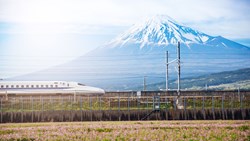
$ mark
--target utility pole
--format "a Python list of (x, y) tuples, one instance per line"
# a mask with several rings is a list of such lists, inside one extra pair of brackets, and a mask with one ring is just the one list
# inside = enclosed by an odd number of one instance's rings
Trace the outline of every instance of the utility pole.
[(180, 72), (181, 74), (180, 69), (180, 42), (178, 42), (177, 51), (177, 58), (178, 72), (178, 87), (177, 92), (179, 98), (180, 95)]
[(165, 55), (166, 59), (165, 57), (166, 61), (166, 91), (168, 91), (168, 64), (169, 66), (168, 61), (168, 51), (166, 51), (166, 57)]
[(178, 85), (177, 94), (177, 98), (175, 103), (178, 109), (183, 109), (184, 108), (182, 102), (180, 95), (180, 42), (178, 42), (177, 51), (177, 59), (178, 73), (178, 81), (177, 79)]
[(143, 90), (146, 91), (146, 77), (148, 76), (144, 76), (143, 83)]

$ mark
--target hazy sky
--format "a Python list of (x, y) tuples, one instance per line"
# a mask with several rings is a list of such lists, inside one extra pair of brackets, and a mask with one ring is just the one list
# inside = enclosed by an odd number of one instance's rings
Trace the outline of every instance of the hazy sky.
[(233, 40), (238, 41), (246, 45), (250, 45), (250, 13), (250, 1), (246, 0), (87, 0), (0, 0), (0, 78), (4, 78), (34, 71), (62, 63), (81, 55), (107, 42), (134, 24), (144, 19), (158, 14), (167, 15), (179, 22), (213, 36), (220, 35)]

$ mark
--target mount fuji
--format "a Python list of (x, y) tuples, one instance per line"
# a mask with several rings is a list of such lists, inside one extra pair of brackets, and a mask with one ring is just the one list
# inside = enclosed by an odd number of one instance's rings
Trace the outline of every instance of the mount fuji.
[(142, 47), (146, 44), (147, 44), (151, 43), (160, 45), (177, 44), (178, 41), (188, 44), (191, 43), (197, 43), (202, 44), (209, 40), (210, 39), (212, 39), (212, 37), (208, 35), (177, 23), (177, 22), (167, 16), (155, 16), (155, 17), (147, 19), (147, 21), (143, 23), (140, 23), (135, 25), (126, 32), (120, 36), (116, 38), (113, 42), (119, 44), (119, 43), (123, 43), (123, 44), (129, 41), (134, 42), (141, 43), (141, 47)]
[[(176, 59), (176, 50), (177, 42), (181, 42), (181, 77), (194, 76), (223, 71), (234, 70), (250, 66), (250, 48), (220, 36), (212, 36), (186, 26), (179, 23), (167, 16), (155, 16), (133, 26), (128, 30), (106, 44), (66, 64), (25, 76), (22, 76), (22, 79), (46, 80), (49, 78), (53, 80), (64, 80), (77, 81), (101, 87), (107, 90), (119, 90), (130, 89), (133, 85), (133, 87), (142, 85), (143, 77), (147, 75), (147, 84), (165, 81), (165, 52), (169, 51), (169, 61)], [(170, 79), (175, 79), (177, 75), (175, 71), (176, 64), (174, 61), (170, 66)]]

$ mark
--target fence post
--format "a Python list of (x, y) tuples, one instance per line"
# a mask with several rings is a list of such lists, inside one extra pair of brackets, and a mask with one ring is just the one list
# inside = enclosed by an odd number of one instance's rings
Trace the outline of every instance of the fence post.
[(91, 122), (92, 120), (92, 97), (89, 97), (89, 105), (90, 103), (89, 107), (91, 116)]
[(140, 110), (140, 98), (137, 97), (137, 110)]
[(231, 111), (234, 107), (234, 105), (232, 104), (234, 104), (233, 100), (233, 96), (231, 96)]
[(128, 96), (128, 108), (127, 106), (129, 112), (130, 110), (130, 98)]
[(128, 119), (130, 122), (130, 96), (128, 96)]
[(54, 105), (54, 97), (51, 97), (52, 109), (53, 112), (55, 110)]
[(111, 100), (109, 96), (109, 111), (111, 111)]
[(61, 99), (61, 107), (62, 105), (61, 110), (62, 116), (61, 120), (63, 123), (64, 119), (63, 110), (65, 110), (64, 105), (63, 97), (61, 96), (60, 95)]
[[(14, 96), (11, 100), (11, 111), (13, 111), (15, 109), (21, 110), (20, 109), (21, 106), (20, 105), (20, 97), (17, 98), (19, 98), (19, 102), (17, 106), (16, 98)], [(13, 98), (13, 102), (12, 100)], [(15, 106), (16, 104), (16, 108)]]
[(42, 121), (40, 120), (41, 118), (41, 116), (40, 116), (42, 108), (41, 107), (42, 100), (41, 99), (41, 95), (39, 99), (39, 104), (37, 110), (39, 111), (38, 122)]
[(148, 106), (149, 108), (148, 103), (148, 95), (147, 98), (147, 112), (148, 110)]
[(185, 95), (184, 98), (184, 109), (185, 117), (185, 121), (187, 118), (187, 100)]
[(231, 97), (231, 106), (232, 116), (233, 121), (234, 119), (234, 102), (233, 97), (234, 99), (234, 92), (233, 95)]
[(152, 109), (154, 110), (155, 106), (154, 108), (155, 104), (155, 101), (154, 96), (152, 97), (153, 99)]
[(202, 109), (204, 113), (205, 102), (204, 104), (204, 96), (203, 94), (202, 101)]
[(239, 92), (240, 102), (240, 109), (241, 109), (242, 121), (244, 119), (243, 114), (243, 108), (242, 104), (243, 106), (242, 101), (242, 96)]
[[(73, 109), (73, 104), (71, 94), (70, 97), (70, 121), (73, 121), (72, 113)], [(74, 97), (73, 96), (73, 98), (74, 98)]]
[(52, 104), (51, 94), (50, 96), (49, 99), (50, 97), (49, 101), (50, 105), (48, 109), (50, 112), (50, 108), (52, 111), (53, 107), (52, 109), (53, 105)]
[(70, 97), (70, 121), (73, 121), (73, 113), (72, 115), (73, 109), (73, 104), (74, 100), (73, 102), (74, 98), (74, 94), (72, 98), (72, 96), (73, 95), (68, 96)]
[(184, 96), (184, 110), (186, 113), (186, 96)]
[[(11, 122), (13, 122), (13, 103), (11, 97), (10, 100), (11, 104), (10, 102), (11, 105)], [(14, 99), (14, 98), (13, 97), (13, 99)]]
[(118, 104), (119, 116), (119, 122), (121, 120), (120, 111), (120, 94), (118, 97)]
[(174, 110), (176, 110), (176, 103), (177, 97), (174, 97), (174, 101), (173, 99), (174, 103)]
[(166, 95), (165, 100), (165, 104), (166, 108), (165, 106), (166, 110), (168, 110), (168, 100)]
[(166, 95), (165, 99), (166, 105), (166, 110), (165, 117), (166, 115), (166, 120), (168, 120), (168, 99)]
[(42, 104), (41, 95), (40, 97), (40, 101), (38, 107), (38, 111), (41, 111), (41, 102)]
[(238, 87), (238, 100), (239, 102), (241, 98), (240, 97), (240, 87)]
[(195, 105), (196, 99), (194, 95), (193, 100), (193, 108), (195, 111), (196, 107), (196, 103)]
[(240, 108), (242, 111), (243, 107), (242, 94), (240, 94)]
[(70, 97), (70, 109), (71, 113), (73, 109), (73, 103), (71, 95)]
[(32, 107), (31, 105), (32, 109), (32, 123), (33, 121), (33, 97), (32, 96), (30, 97), (31, 103)]
[(187, 119), (186, 106), (186, 96), (184, 96), (184, 108), (185, 120)]
[(70, 102), (70, 100), (71, 96), (69, 95), (67, 99), (66, 96), (64, 101), (65, 105), (65, 109), (66, 111), (70, 111), (70, 105), (71, 107)]
[(42, 117), (41, 121), (45, 120), (44, 119), (44, 108), (43, 97), (41, 97), (42, 103)]
[(101, 111), (101, 97), (99, 97), (99, 111)]
[(222, 95), (222, 115), (223, 121), (225, 119), (224, 112), (224, 95)]
[(241, 110), (242, 120), (246, 119), (245, 118), (245, 113), (243, 109), (244, 109), (244, 105), (243, 100), (244, 95), (242, 94), (240, 94), (240, 101), (241, 105), (240, 103), (241, 107)]
[(197, 97), (193, 96), (193, 114), (195, 121), (196, 119), (196, 98)]
[(3, 115), (2, 116), (3, 112), (3, 107), (2, 102), (2, 98), (0, 98), (0, 102), (1, 114), (1, 120), (0, 118), (1, 122), (2, 123), (3, 123), (2, 119)]
[(120, 94), (118, 97), (118, 110), (120, 113)]
[(212, 110), (214, 113), (214, 96), (212, 94)]
[(21, 112), (21, 122), (23, 122), (23, 97), (21, 95), (21, 102), (22, 104), (21, 109), (22, 107)]
[(83, 119), (83, 113), (82, 109), (83, 103), (82, 105), (83, 100), (82, 102), (82, 96), (80, 96), (80, 104), (81, 116), (81, 122)]
[(109, 119), (111, 122), (111, 101), (109, 96)]
[(212, 94), (212, 108), (213, 118), (215, 121), (215, 117), (214, 106), (214, 96)]
[(61, 95), (61, 111), (65, 110), (64, 101), (63, 97)]
[(222, 111), (224, 111), (224, 96), (222, 96), (222, 106), (221, 104), (222, 108)]

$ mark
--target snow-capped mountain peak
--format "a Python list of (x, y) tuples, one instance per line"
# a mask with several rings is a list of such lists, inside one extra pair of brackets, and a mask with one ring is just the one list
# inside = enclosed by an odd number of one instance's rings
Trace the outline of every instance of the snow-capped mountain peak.
[(181, 24), (180, 24), (171, 18), (167, 16), (163, 15), (158, 15), (153, 17), (152, 17), (141, 23), (136, 24), (133, 26), (127, 31), (116, 38), (111, 43), (119, 44), (119, 43), (123, 44), (127, 42), (134, 42), (141, 43), (142, 46), (146, 44), (152, 44), (150, 43), (157, 44), (175, 44), (179, 41), (186, 44), (192, 43), (196, 43), (203, 44), (207, 41), (213, 37), (188, 27)]

